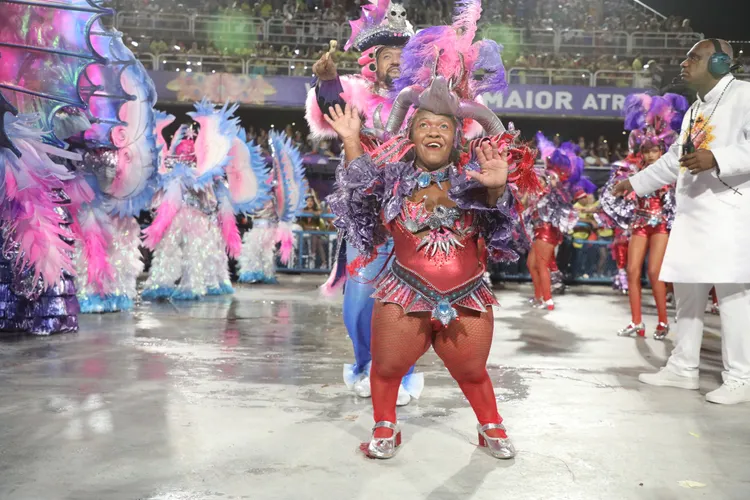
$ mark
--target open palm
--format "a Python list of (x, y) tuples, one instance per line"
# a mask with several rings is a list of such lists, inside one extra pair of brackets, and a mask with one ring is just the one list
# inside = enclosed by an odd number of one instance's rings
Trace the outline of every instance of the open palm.
[(329, 108), (328, 113), (323, 115), (325, 119), (337, 133), (342, 140), (345, 140), (359, 137), (362, 123), (358, 110), (354, 105), (346, 104), (344, 111), (337, 103), (334, 107)]
[(497, 144), (493, 142), (484, 142), (476, 148), (476, 154), (480, 169), (479, 171), (467, 171), (468, 175), (490, 189), (500, 189), (506, 187), (509, 168), (507, 152), (499, 153)]

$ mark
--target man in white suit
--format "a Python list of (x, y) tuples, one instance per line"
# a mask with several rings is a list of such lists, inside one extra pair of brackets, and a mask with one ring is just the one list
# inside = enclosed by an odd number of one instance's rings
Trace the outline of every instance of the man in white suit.
[(714, 284), (718, 293), (722, 326), (723, 386), (705, 395), (708, 401), (725, 405), (750, 401), (750, 83), (736, 80), (731, 73), (732, 47), (724, 40), (708, 39), (695, 44), (681, 65), (683, 79), (697, 93), (698, 99), (685, 115), (680, 138), (660, 160), (614, 188), (619, 195), (633, 190), (641, 197), (667, 184), (677, 183), (676, 215), (659, 279), (674, 283), (677, 306), (677, 335), (675, 348), (665, 368), (655, 374), (641, 374), (638, 380), (647, 384), (695, 390), (699, 388), (698, 374), (706, 298)]

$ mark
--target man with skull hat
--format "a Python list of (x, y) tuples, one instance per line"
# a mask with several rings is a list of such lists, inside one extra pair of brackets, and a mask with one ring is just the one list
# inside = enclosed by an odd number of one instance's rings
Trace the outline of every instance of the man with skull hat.
[[(353, 48), (360, 51), (361, 74), (340, 76), (330, 50), (312, 67), (317, 80), (315, 87), (309, 92), (306, 105), (306, 118), (314, 136), (321, 139), (336, 138), (337, 134), (324, 118), (330, 109), (339, 104), (342, 109), (348, 103), (363, 111), (365, 117), (364, 142), (374, 146), (378, 145), (385, 129), (383, 122), (390, 114), (392, 102), (388, 95), (394, 80), (401, 76), (400, 61), (402, 48), (414, 33), (412, 25), (407, 21), (405, 6), (386, 0), (371, 0), (362, 10), (361, 18), (351, 22), (352, 34), (344, 50)], [(363, 267), (351, 265), (360, 256), (355, 248), (342, 245), (338, 253), (341, 258), (336, 262), (330, 279), (323, 288), (324, 293), (331, 294), (336, 287), (344, 283), (348, 267), (354, 273), (346, 281), (344, 296), (344, 322), (353, 344), (356, 363), (344, 365), (344, 381), (359, 397), (371, 397), (369, 373), (371, 360), (370, 344), (374, 283), (379, 274), (388, 266), (393, 244), (389, 241), (377, 249), (373, 260)], [(423, 375), (413, 373), (413, 366), (404, 378), (398, 396), (398, 405), (408, 404), (412, 397), (419, 398), (423, 385)]]

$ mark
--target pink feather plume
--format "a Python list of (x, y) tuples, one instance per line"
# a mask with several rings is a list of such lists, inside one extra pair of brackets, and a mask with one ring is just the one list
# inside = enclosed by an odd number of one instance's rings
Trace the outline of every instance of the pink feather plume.
[(334, 267), (325, 283), (321, 285), (319, 290), (321, 295), (327, 298), (331, 298), (341, 294), (343, 289), (346, 282), (346, 278), (342, 277), (337, 280), (337, 269)]
[(52, 188), (48, 179), (27, 170), (26, 174), (34, 178), (35, 182), (20, 190), (11, 165), (6, 164), (5, 175), (5, 200), (2, 204), (2, 219), (9, 222), (9, 236), (21, 246), (15, 264), (25, 269), (33, 266), (35, 283), (41, 278), (49, 286), (60, 282), (63, 271), (75, 275), (70, 255), (72, 248), (62, 240), (61, 236), (70, 237), (69, 233), (60, 226), (65, 222), (56, 211), (56, 205), (50, 196)]
[(94, 286), (96, 291), (101, 294), (109, 293), (114, 279), (114, 269), (109, 260), (109, 250), (112, 240), (111, 232), (102, 221), (98, 218), (94, 208), (89, 205), (95, 197), (93, 190), (82, 176), (77, 176), (76, 178), (65, 183), (65, 191), (71, 200), (70, 209), (73, 220), (71, 231), (81, 243), (83, 253), (87, 261), (87, 274), (88, 282)]
[(227, 252), (232, 258), (238, 258), (242, 249), (242, 242), (236, 222), (236, 218), (231, 205), (227, 200), (219, 210), (218, 218)]
[(144, 237), (144, 246), (152, 250), (159, 244), (170, 227), (174, 218), (180, 209), (182, 192), (179, 182), (174, 182), (167, 190), (159, 206), (156, 211), (156, 216), (150, 226), (143, 231)]
[(294, 234), (291, 225), (287, 223), (282, 222), (278, 224), (276, 235), (276, 240), (281, 244), (280, 249), (280, 259), (281, 263), (286, 265), (290, 262), (294, 248)]
[(481, 0), (457, 0), (455, 3), (455, 13), (452, 25), (454, 29), (460, 32), (460, 38), (462, 41), (462, 45), (472, 45), (477, 29), (477, 24), (481, 17), (482, 11)]
[(82, 244), (82, 248), (88, 265), (87, 274), (88, 282), (93, 285), (98, 293), (104, 295), (110, 292), (114, 281), (114, 269), (109, 260), (109, 249), (112, 243), (112, 234), (103, 222), (99, 220), (93, 210), (86, 210), (79, 212), (78, 223)]

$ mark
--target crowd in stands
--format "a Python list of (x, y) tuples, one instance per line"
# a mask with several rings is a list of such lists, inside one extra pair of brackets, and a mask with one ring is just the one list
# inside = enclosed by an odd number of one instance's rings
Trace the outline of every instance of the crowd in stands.
[[(662, 17), (630, 0), (492, 0), (484, 3), (484, 21), (522, 28), (526, 27), (558, 29), (599, 29), (616, 31), (687, 32), (694, 31), (689, 20), (678, 16)], [(340, 23), (358, 17), (360, 7), (364, 0), (136, 0), (116, 0), (116, 9), (126, 11), (143, 10), (154, 13), (185, 13), (190, 12), (207, 15), (238, 14), (259, 18), (314, 19)], [(434, 25), (449, 22), (453, 8), (454, 0), (402, 0), (409, 12), (409, 17), (413, 25)]]

